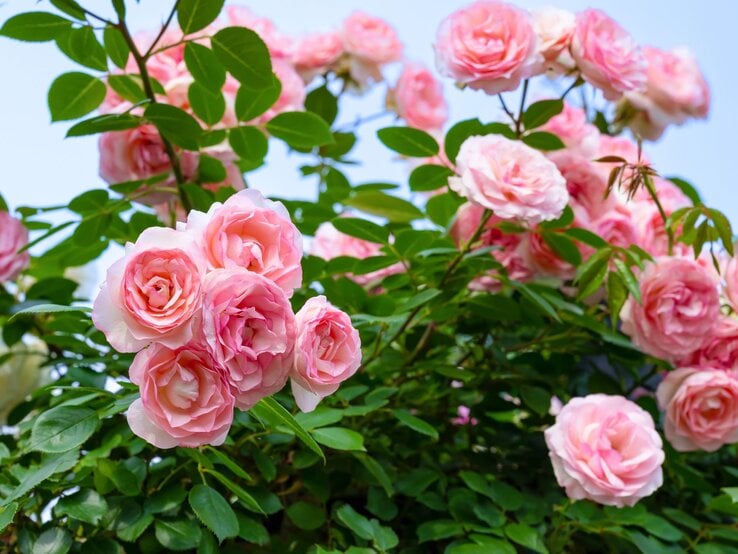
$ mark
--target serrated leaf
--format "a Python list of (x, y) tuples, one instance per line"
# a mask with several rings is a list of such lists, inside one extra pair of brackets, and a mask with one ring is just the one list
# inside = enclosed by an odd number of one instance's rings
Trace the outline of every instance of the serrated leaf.
[(180, 551), (189, 550), (194, 548), (199, 544), (202, 534), (201, 528), (197, 525), (193, 525), (193, 521), (183, 520), (170, 521), (166, 520), (157, 520), (155, 523), (155, 535), (160, 544), (169, 550)]
[(28, 449), (45, 452), (58, 453), (69, 451), (84, 443), (96, 430), (98, 423), (96, 411), (83, 407), (74, 407), (60, 406), (43, 412), (35, 421), (32, 430)]
[(239, 525), (235, 513), (230, 505), (221, 494), (214, 489), (205, 485), (198, 484), (191, 489), (188, 497), (189, 503), (194, 512), (204, 525), (214, 533), (221, 542), (227, 538), (237, 536), (239, 531)]

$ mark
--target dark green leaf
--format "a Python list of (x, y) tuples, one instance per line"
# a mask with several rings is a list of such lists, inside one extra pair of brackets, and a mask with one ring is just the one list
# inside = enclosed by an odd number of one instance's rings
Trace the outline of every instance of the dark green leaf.
[(112, 62), (121, 69), (125, 69), (127, 65), (130, 54), (130, 49), (122, 34), (117, 28), (111, 27), (106, 27), (103, 33), (103, 40), (106, 53)]
[(454, 164), (462, 143), (471, 136), (480, 135), (484, 135), (484, 127), (478, 118), (460, 121), (450, 128), (446, 135), (444, 145), (444, 150), (447, 157)]
[(520, 523), (510, 523), (505, 528), (505, 534), (513, 541), (535, 552), (542, 554), (547, 554), (548, 550), (545, 545), (542, 538), (535, 529), (527, 525)]
[(333, 219), (332, 223), (335, 228), (342, 233), (351, 236), (372, 242), (382, 244), (387, 244), (389, 237), (389, 230), (385, 227), (369, 221), (357, 218), (343, 217)]
[(271, 119), (266, 125), (266, 129), (271, 135), (284, 141), (289, 145), (296, 148), (309, 148), (333, 143), (333, 136), (328, 125), (321, 117), (309, 112), (284, 112)]
[(117, 131), (129, 129), (137, 127), (143, 123), (142, 118), (128, 114), (106, 114), (88, 119), (74, 125), (67, 131), (66, 136), (69, 137), (83, 136), (111, 131)]
[(535, 132), (523, 136), (522, 140), (525, 144), (538, 150), (547, 151), (557, 150), (565, 148), (565, 145), (561, 139), (555, 135), (551, 133), (543, 131)]
[(73, 541), (72, 537), (69, 532), (64, 529), (58, 527), (49, 529), (40, 534), (33, 545), (33, 554), (66, 554), (71, 548)]
[(237, 92), (235, 104), (235, 113), (239, 121), (251, 121), (263, 114), (276, 103), (280, 96), (282, 88), (281, 82), (274, 74), (270, 85), (256, 89), (245, 86), (241, 86)]
[(374, 533), (371, 523), (367, 518), (356, 511), (349, 504), (345, 504), (336, 511), (336, 519), (359, 537), (365, 540), (371, 540), (374, 534)]
[(567, 262), (575, 266), (579, 266), (581, 264), (582, 260), (579, 250), (572, 240), (568, 238), (563, 234), (544, 230), (542, 233), (542, 237), (547, 245), (561, 258)]
[(107, 78), (108, 86), (124, 99), (134, 103), (141, 102), (147, 98), (143, 88), (142, 82), (140, 76), (122, 75), (111, 75)]
[(85, 20), (85, 12), (83, 8), (74, 0), (50, 0), (51, 4), (61, 11), (70, 16), (83, 21)]
[(428, 157), (435, 156), (439, 151), (439, 146), (435, 139), (427, 133), (418, 129), (407, 127), (390, 127), (377, 130), (377, 136), (383, 144), (392, 150), (406, 156), (415, 157)]
[(325, 461), (325, 457), (320, 447), (310, 435), (306, 432), (286, 409), (273, 398), (267, 397), (259, 401), (250, 411), (263, 422), (273, 422), (279, 425), (283, 425), (289, 429), (311, 450), (317, 454)]
[(227, 538), (238, 536), (239, 524), (233, 509), (223, 496), (214, 489), (205, 485), (198, 484), (191, 489), (189, 495), (189, 503), (197, 517), (217, 536), (220, 542)]
[(267, 47), (257, 33), (244, 27), (227, 27), (219, 31), (211, 39), (213, 51), (224, 66), (235, 78), (248, 88), (260, 89), (272, 86), (273, 76), (270, 56)]
[(98, 420), (96, 412), (88, 408), (71, 406), (60, 406), (43, 412), (34, 422), (28, 449), (44, 452), (59, 453), (69, 451), (85, 442), (97, 428)]
[(522, 122), (526, 129), (531, 129), (542, 126), (553, 117), (562, 112), (564, 105), (563, 99), (549, 99), (539, 101), (532, 104), (526, 109), (522, 117)]
[(207, 470), (207, 473), (212, 475), (231, 492), (237, 496), (243, 505), (246, 508), (256, 513), (265, 513), (265, 511), (257, 500), (256, 498), (239, 485), (218, 471), (214, 470)]
[(10, 503), (0, 507), (0, 531), (4, 531), (13, 521), (19, 505), (15, 502)]
[(103, 189), (94, 189), (81, 194), (72, 199), (69, 204), (69, 209), (72, 211), (81, 215), (98, 212), (105, 207), (109, 199), (109, 195), (107, 191)]
[(733, 231), (729, 220), (723, 213), (716, 209), (708, 209), (708, 212), (713, 223), (720, 237), (723, 246), (729, 255), (733, 256)]
[(564, 234), (578, 241), (598, 249), (608, 246), (608, 242), (603, 239), (594, 233), (585, 229), (579, 228), (564, 229)]
[(192, 207), (200, 211), (207, 212), (215, 200), (213, 194), (208, 190), (197, 184), (190, 183), (186, 183), (181, 186), (185, 193)]
[(7, 20), (0, 29), (0, 35), (19, 40), (37, 42), (41, 42), (53, 40), (65, 34), (72, 27), (72, 22), (57, 15), (45, 12), (28, 12), (16, 15)]
[(219, 183), (225, 180), (227, 176), (227, 173), (224, 164), (218, 159), (201, 153), (198, 163), (198, 180), (202, 183)]
[(184, 34), (189, 34), (203, 29), (217, 18), (224, 4), (224, 0), (179, 0), (177, 6), (177, 17), (181, 29)]
[(685, 180), (681, 178), (677, 177), (667, 177), (667, 179), (673, 183), (692, 201), (693, 205), (697, 205), (702, 204), (702, 200), (698, 192), (694, 186)]
[(453, 171), (444, 166), (434, 165), (421, 165), (413, 170), (409, 178), (409, 185), (411, 190), (416, 191), (432, 191), (444, 187), (448, 184), (448, 178), (454, 175)]
[(102, 496), (92, 489), (83, 489), (71, 495), (61, 498), (54, 508), (55, 515), (67, 515), (75, 519), (95, 525), (108, 513), (108, 504)]
[(425, 421), (413, 415), (405, 409), (395, 409), (392, 413), (403, 424), (417, 432), (430, 437), (435, 440), (438, 440), (438, 432), (435, 428)]
[(229, 142), (234, 151), (240, 158), (254, 162), (263, 160), (268, 151), (268, 140), (262, 131), (255, 127), (246, 126), (242, 126), (229, 130)]
[(391, 480), (384, 468), (379, 462), (365, 453), (361, 452), (353, 452), (353, 456), (360, 461), (369, 472), (373, 475), (388, 497), (392, 497), (394, 493), (394, 488)]
[(551, 403), (551, 393), (542, 388), (533, 386), (523, 386), (521, 389), (521, 396), (525, 404), (531, 408), (540, 415), (544, 415), (548, 413)]
[(220, 121), (225, 113), (226, 107), (226, 103), (223, 95), (220, 90), (214, 91), (204, 86), (198, 81), (192, 83), (188, 89), (188, 101), (195, 115), (199, 118), (206, 124), (210, 126), (214, 125)]
[(88, 26), (84, 26), (73, 30), (57, 38), (56, 42), (60, 50), (72, 60), (80, 64), (95, 70), (102, 71), (107, 71), (107, 60), (106, 53), (103, 47), (99, 42), (92, 28)]
[(349, 429), (338, 427), (323, 427), (313, 431), (312, 435), (317, 442), (323, 445), (336, 450), (353, 450), (364, 451), (363, 437), (355, 431)]
[(170, 550), (179, 551), (194, 549), (199, 543), (201, 539), (202, 532), (200, 527), (191, 521), (185, 520), (167, 521), (158, 519), (155, 523), (155, 536), (161, 545)]
[(48, 95), (48, 103), (53, 121), (76, 119), (90, 112), (98, 107), (104, 99), (106, 94), (106, 87), (101, 81), (87, 74), (78, 72), (69, 72), (57, 77), (51, 85)]
[(197, 150), (199, 146), (199, 141), (202, 134), (202, 130), (200, 126), (194, 118), (182, 110), (173, 106), (165, 104), (151, 104), (146, 109), (144, 113), (145, 118), (155, 125), (162, 135), (172, 143), (188, 150)]
[(338, 104), (337, 99), (325, 85), (324, 85), (311, 91), (307, 96), (305, 102), (305, 108), (309, 111), (314, 113), (324, 119), (328, 125), (333, 124), (338, 112)]
[(630, 268), (621, 260), (617, 258), (613, 258), (612, 261), (615, 266), (617, 272), (623, 280), (626, 287), (635, 300), (640, 303), (641, 301), (641, 295), (640, 286), (637, 279)]
[(423, 214), (416, 206), (406, 200), (377, 191), (360, 192), (345, 200), (344, 204), (355, 208), (366, 213), (386, 218), (390, 221), (395, 222), (408, 222), (413, 220), (422, 218)]
[(226, 73), (225, 69), (211, 49), (194, 42), (190, 42), (186, 44), (184, 51), (184, 58), (187, 68), (195, 80), (203, 86), (216, 91), (220, 91), (226, 80)]
[(462, 534), (464, 530), (464, 525), (460, 522), (449, 520), (435, 520), (422, 523), (417, 529), (417, 535), (420, 543), (432, 541), (437, 541), (454, 537)]
[(313, 530), (317, 529), (323, 525), (325, 521), (325, 514), (323, 509), (313, 504), (303, 501), (298, 501), (287, 508), (286, 513), (290, 520), (299, 528), (305, 530)]
[(451, 222), (457, 213), (459, 208), (465, 201), (453, 192), (442, 193), (435, 195), (428, 200), (425, 208), (429, 218), (432, 222), (442, 227), (447, 227)]

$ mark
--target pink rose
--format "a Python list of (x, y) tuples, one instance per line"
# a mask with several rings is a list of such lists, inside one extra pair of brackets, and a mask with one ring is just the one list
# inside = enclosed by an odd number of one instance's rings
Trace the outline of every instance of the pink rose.
[(295, 345), (295, 357), (294, 368), (291, 373), (291, 388), (297, 404), (301, 411), (307, 412), (313, 411), (322, 398), (334, 393), (342, 382), (351, 377), (360, 366), (362, 354), (359, 335), (347, 314), (331, 305), (324, 296), (318, 296), (309, 299), (296, 315), (297, 334)]
[(28, 251), (20, 253), (18, 251), (27, 245), (29, 237), (28, 231), (21, 221), (13, 217), (6, 211), (0, 210), (0, 284), (14, 279), (28, 266), (30, 258)]
[(187, 227), (201, 237), (204, 255), (210, 268), (244, 268), (269, 278), (282, 288), (290, 297), (295, 288), (301, 286), (302, 274), (301, 262), (302, 254), (302, 236), (291, 221), (289, 214), (281, 203), (268, 200), (256, 189), (247, 189), (234, 194), (224, 204), (214, 203), (206, 215), (193, 210), (188, 218)]
[(280, 390), (286, 382), (293, 363), (293, 352), (295, 340), (295, 318), (285, 292), (269, 279), (243, 268), (216, 269), (207, 274), (204, 283), (203, 312), (203, 336), (208, 349), (216, 360), (226, 367), (230, 381), (234, 388), (236, 397), (236, 406), (243, 410), (249, 409), (261, 399)]
[(723, 287), (723, 292), (733, 310), (738, 312), (738, 258), (734, 257), (727, 262), (723, 275), (725, 283)]
[(522, 253), (528, 266), (533, 269), (535, 273), (546, 276), (554, 277), (563, 280), (572, 279), (576, 273), (576, 267), (562, 259), (545, 241), (540, 233), (532, 232), (525, 233), (521, 245)]
[(454, 425), (461, 426), (469, 425), (474, 426), (478, 424), (478, 420), (470, 416), (471, 412), (469, 407), (463, 405), (459, 405), (457, 409), (457, 417), (451, 419), (451, 423)]
[(546, 7), (532, 11), (532, 20), (533, 28), (538, 38), (538, 49), (545, 61), (547, 69), (562, 73), (573, 68), (574, 64), (568, 52), (569, 47), (576, 23), (576, 15), (569, 11), (552, 7)]
[(631, 337), (634, 344), (648, 354), (668, 360), (680, 359), (689, 355), (702, 346), (713, 333), (719, 318), (720, 302), (716, 283), (704, 268), (692, 260), (683, 258), (660, 257), (646, 268), (639, 279), (642, 302), (638, 303), (632, 297), (628, 299), (621, 314), (623, 332)]
[(563, 141), (567, 148), (566, 152), (576, 153), (588, 158), (592, 158), (599, 142), (599, 132), (596, 127), (587, 121), (586, 113), (582, 109), (565, 102), (562, 112), (553, 117), (539, 129), (555, 134)]
[(184, 345), (193, 338), (192, 324), (201, 304), (201, 283), (205, 268), (205, 261), (192, 234), (167, 228), (151, 227), (142, 232), (135, 244), (127, 243), (125, 255), (110, 267), (93, 306), (92, 320), (97, 328), (104, 333), (110, 344), (119, 352), (135, 352), (153, 342), (161, 343), (170, 348), (177, 348)]
[(324, 73), (337, 63), (344, 52), (343, 40), (339, 32), (331, 31), (311, 34), (298, 40), (293, 56), (292, 61), (298, 71), (308, 83), (313, 76)]
[(732, 317), (722, 316), (713, 333), (702, 346), (685, 359), (679, 360), (678, 365), (682, 367), (689, 367), (701, 369), (709, 369), (738, 370), (738, 321)]
[(281, 92), (279, 97), (273, 106), (272, 106), (263, 114), (250, 123), (255, 124), (259, 124), (266, 123), (280, 113), (291, 111), (304, 111), (306, 95), (305, 85), (303, 80), (291, 64), (283, 60), (277, 59), (273, 61), (273, 69), (276, 76), (281, 84)]
[(645, 90), (647, 62), (641, 50), (630, 35), (616, 22), (600, 10), (588, 9), (577, 14), (576, 25), (571, 44), (571, 53), (584, 79), (601, 90), (607, 100), (617, 100), (624, 92)]
[(684, 48), (678, 48), (669, 52), (647, 46), (643, 52), (648, 63), (647, 74), (647, 87), (644, 93), (635, 92), (626, 94), (629, 104), (637, 110), (636, 116), (629, 123), (632, 128), (643, 137), (650, 140), (657, 140), (669, 124), (681, 125), (689, 118), (705, 119), (708, 115), (710, 100), (710, 91), (703, 75), (692, 53)]
[(518, 141), (510, 140), (499, 135), (471, 136), (461, 146), (457, 159), (457, 177), (449, 177), (449, 186), (463, 197), (493, 211), (498, 217), (532, 224), (559, 218), (569, 199), (565, 180), (555, 165), (540, 152)]
[(600, 216), (593, 224), (594, 229), (597, 234), (612, 245), (623, 248), (627, 248), (633, 245), (638, 245), (640, 241), (640, 234), (636, 224), (636, 219), (633, 212), (625, 205), (619, 205)]
[(421, 65), (413, 62), (407, 62), (394, 88), (389, 95), (389, 103), (394, 105), (398, 115), (406, 121), (409, 126), (431, 131), (441, 129), (446, 121), (448, 114), (446, 102), (443, 95), (441, 82), (437, 81), (431, 72)]
[(227, 6), (226, 11), (229, 25), (249, 28), (258, 34), (264, 42), (269, 50), (270, 55), (273, 59), (284, 58), (289, 59), (292, 55), (294, 48), (293, 40), (280, 32), (271, 20), (257, 15), (247, 8), (242, 6)]
[(623, 397), (599, 394), (571, 399), (556, 416), (556, 423), (545, 431), (545, 439), (556, 478), (560, 486), (564, 487), (569, 498), (577, 500), (588, 499), (601, 504), (621, 507), (633, 505), (642, 498), (650, 495), (661, 486), (663, 477), (661, 467), (665, 457), (660, 436), (656, 431), (651, 416), (636, 404)]
[(738, 374), (734, 371), (714, 369), (681, 368), (668, 373), (657, 389), (657, 399), (660, 408), (665, 411), (664, 431), (667, 439), (676, 451), (685, 451), (702, 450), (712, 452), (727, 444), (738, 442)]
[(140, 387), (141, 397), (133, 402), (129, 408), (127, 418), (132, 432), (158, 448), (195, 447), (206, 444), (219, 445), (224, 442), (233, 420), (234, 398), (224, 370), (210, 354), (194, 345), (172, 350), (162, 345), (153, 345), (136, 354), (129, 371), (131, 381)]
[(542, 58), (538, 52), (537, 39), (528, 13), (510, 4), (493, 0), (478, 0), (472, 4), (452, 13), (440, 25), (434, 47), (438, 69), (444, 75), (455, 79), (457, 83), (467, 85), (473, 89), (481, 89), (491, 95), (516, 89), (522, 80), (532, 76), (540, 70)]
[(346, 52), (363, 60), (377, 64), (384, 64), (400, 60), (402, 53), (402, 45), (396, 32), (387, 22), (380, 18), (371, 16), (365, 13), (357, 11), (348, 16), (343, 23), (342, 36)]
[(617, 202), (614, 195), (605, 196), (607, 188), (607, 181), (597, 165), (585, 157), (568, 150), (550, 153), (549, 159), (554, 162), (566, 182), (566, 186), (570, 199), (570, 204), (574, 210), (583, 212), (586, 218), (597, 219), (614, 208)]

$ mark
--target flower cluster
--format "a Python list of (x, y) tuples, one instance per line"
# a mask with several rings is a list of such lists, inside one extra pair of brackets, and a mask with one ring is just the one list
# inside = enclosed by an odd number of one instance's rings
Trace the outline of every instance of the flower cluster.
[(245, 411), (265, 397), (280, 391), (290, 377), (296, 402), (303, 411), (312, 411), (322, 398), (336, 391), (340, 383), (355, 373), (361, 360), (360, 340), (348, 316), (321, 297), (310, 298), (296, 315), (288, 299), (301, 284), (302, 238), (282, 204), (267, 200), (256, 190), (245, 190), (230, 197), (224, 204), (215, 203), (207, 213), (192, 211), (187, 221), (174, 229), (155, 227), (145, 230), (134, 244), (127, 244), (125, 255), (110, 268), (93, 307), (93, 321), (118, 352), (137, 352), (130, 370), (130, 380), (140, 387), (141, 397), (132, 404), (127, 417), (134, 432), (160, 448), (223, 443), (232, 422), (234, 406)]

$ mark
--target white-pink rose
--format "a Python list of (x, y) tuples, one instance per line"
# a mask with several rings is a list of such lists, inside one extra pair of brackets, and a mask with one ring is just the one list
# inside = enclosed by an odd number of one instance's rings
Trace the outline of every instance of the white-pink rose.
[(676, 451), (685, 451), (701, 450), (712, 452), (724, 445), (738, 442), (738, 376), (735, 371), (729, 371), (718, 369), (699, 369), (690, 367), (677, 369), (668, 373), (657, 389), (657, 397), (660, 408), (665, 411), (665, 420), (664, 429), (666, 437)]
[(442, 74), (452, 78), (458, 83), (493, 94), (516, 89), (522, 80), (532, 76), (540, 70), (542, 57), (538, 52), (537, 39), (528, 13), (510, 4), (493, 0), (478, 0), (472, 4), (449, 15), (440, 25), (434, 47), (438, 69)]
[(6, 211), (0, 210), (0, 284), (15, 279), (21, 271), (27, 267), (30, 259), (28, 251), (20, 252), (18, 251), (27, 245), (29, 237), (28, 231), (21, 221), (13, 217)]
[(645, 90), (647, 62), (640, 48), (629, 34), (615, 21), (600, 10), (588, 9), (578, 13), (571, 44), (571, 53), (584, 79), (602, 91), (607, 100), (617, 100), (624, 92)]
[(389, 97), (389, 103), (395, 106), (398, 115), (406, 121), (410, 126), (429, 131), (438, 130), (442, 128), (448, 116), (448, 111), (441, 84), (427, 68), (418, 63), (406, 62), (399, 78)]
[(382, 81), (381, 66), (401, 59), (403, 47), (395, 29), (384, 20), (380, 18), (372, 16), (357, 10), (345, 19), (341, 31), (341, 36), (346, 54), (348, 54), (348, 70), (352, 80), (357, 84), (360, 90), (372, 82)]
[(628, 248), (632, 245), (638, 245), (640, 241), (641, 236), (637, 227), (634, 214), (627, 205), (618, 205), (606, 212), (593, 222), (594, 231), (601, 237), (612, 245), (624, 248)]
[(323, 398), (335, 392), (341, 383), (351, 377), (359, 368), (361, 361), (361, 345), (359, 335), (347, 314), (331, 305), (324, 296), (318, 296), (309, 299), (296, 315), (297, 334), (296, 339), (294, 368), (291, 374), (291, 388), (297, 404), (302, 412), (311, 412)]
[(272, 58), (277, 59), (284, 58), (288, 59), (292, 56), (294, 48), (293, 40), (279, 31), (271, 20), (257, 15), (248, 8), (241, 6), (228, 6), (226, 10), (228, 23), (233, 26), (246, 27), (256, 32), (266, 45)]
[(663, 478), (661, 467), (665, 458), (660, 437), (649, 414), (633, 402), (623, 397), (600, 394), (593, 394), (585, 397), (573, 398), (561, 410), (556, 417), (556, 423), (545, 431), (545, 438), (555, 475), (559, 485), (565, 488), (568, 497), (576, 500), (588, 499), (601, 504), (621, 507), (633, 505), (642, 498), (650, 495), (661, 486)]
[(129, 408), (127, 418), (132, 431), (137, 435), (158, 448), (195, 447), (206, 444), (219, 445), (224, 442), (233, 420), (234, 398), (224, 368), (205, 350), (193, 345), (173, 350), (161, 345), (153, 345), (137, 353), (129, 371), (131, 381), (139, 386), (141, 397), (133, 402)]
[(621, 314), (623, 332), (630, 336), (634, 344), (648, 354), (668, 360), (680, 359), (699, 349), (712, 334), (719, 320), (720, 305), (717, 285), (712, 277), (702, 266), (690, 259), (669, 257), (660, 257), (647, 267), (639, 277), (641, 303), (630, 297), (626, 303)]
[(282, 288), (290, 297), (294, 289), (301, 285), (302, 275), (301, 261), (302, 255), (302, 236), (291, 221), (288, 212), (281, 203), (268, 200), (256, 189), (247, 189), (234, 194), (224, 204), (214, 203), (206, 215), (193, 210), (188, 219), (187, 228), (200, 236), (204, 255), (210, 268), (244, 268), (269, 278)]
[(333, 31), (310, 34), (298, 40), (293, 55), (292, 61), (296, 69), (306, 81), (310, 81), (313, 76), (326, 72), (338, 61), (344, 52), (343, 40), (339, 32)]
[(226, 367), (236, 395), (236, 406), (244, 410), (249, 409), (261, 399), (280, 390), (286, 382), (293, 363), (293, 354), (296, 330), (295, 317), (285, 292), (271, 280), (243, 268), (216, 269), (209, 272), (204, 281), (202, 331), (205, 343), (215, 359)]
[(135, 352), (153, 342), (161, 343), (171, 348), (178, 348), (189, 342), (193, 336), (193, 322), (199, 311), (201, 303), (201, 289), (206, 263), (193, 235), (187, 232), (157, 227), (152, 227), (142, 232), (136, 242), (127, 244), (125, 255), (109, 268), (104, 282), (93, 306), (92, 319), (96, 327), (103, 332), (111, 345), (120, 352)]
[(457, 177), (449, 177), (449, 186), (463, 197), (493, 211), (498, 217), (533, 224), (559, 218), (569, 199), (565, 180), (555, 165), (540, 152), (518, 141), (510, 140), (499, 135), (471, 136), (461, 146), (457, 159)]
[(534, 30), (538, 38), (538, 49), (545, 61), (546, 69), (562, 73), (572, 68), (574, 64), (569, 54), (569, 47), (576, 23), (576, 18), (575, 14), (567, 10), (551, 7), (545, 7), (532, 12), (532, 22)]

